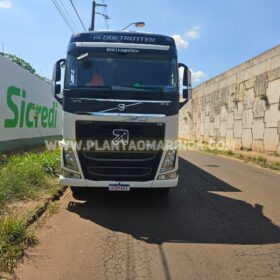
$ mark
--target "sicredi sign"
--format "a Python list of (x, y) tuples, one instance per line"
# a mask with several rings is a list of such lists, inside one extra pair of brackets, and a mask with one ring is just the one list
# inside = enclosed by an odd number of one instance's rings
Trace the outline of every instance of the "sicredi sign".
[(5, 119), (4, 124), (4, 128), (18, 128), (16, 127), (25, 128), (37, 128), (40, 126), (43, 128), (57, 128), (57, 108), (58, 104), (55, 102), (53, 102), (51, 107), (46, 106), (32, 102), (27, 102), (27, 92), (11, 85), (7, 90), (7, 106), (12, 113), (12, 117)]
[(60, 104), (55, 100), (52, 94), (52, 86), (6, 58), (0, 56), (0, 144), (6, 141), (21, 139), (46, 138), (50, 136), (57, 136), (61, 135), (61, 117), (62, 113)]

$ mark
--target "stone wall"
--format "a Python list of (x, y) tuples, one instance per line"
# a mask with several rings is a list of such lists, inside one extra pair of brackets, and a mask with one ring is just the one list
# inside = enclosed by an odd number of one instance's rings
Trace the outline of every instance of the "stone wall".
[(246, 149), (261, 152), (280, 152), (280, 45), (216, 77), (200, 85), (193, 90), (193, 99), (181, 110), (179, 136), (182, 139), (194, 140), (207, 142), (212, 141), (221, 143), (229, 143), (233, 144), (235, 149)]

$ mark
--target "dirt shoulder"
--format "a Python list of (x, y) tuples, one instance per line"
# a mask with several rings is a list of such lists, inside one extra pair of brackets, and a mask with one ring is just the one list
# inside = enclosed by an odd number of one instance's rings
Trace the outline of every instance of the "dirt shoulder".
[(62, 193), (63, 189), (58, 183), (57, 179), (60, 168), (60, 151), (47, 151), (42, 148), (24, 152), (18, 152), (11, 154), (0, 154), (0, 279), (2, 279), (4, 274), (13, 272), (18, 262), (25, 254), (27, 248), (36, 244), (37, 240), (34, 227), (30, 226), (50, 207), (51, 211), (54, 211), (53, 201), (57, 199)]
[(232, 150), (216, 147), (207, 143), (205, 143), (183, 140), (185, 146), (187, 150), (194, 151), (200, 151), (217, 155), (224, 156), (240, 160), (246, 163), (252, 164), (256, 166), (272, 170), (280, 173), (280, 155), (276, 153), (271, 154), (265, 153), (260, 153), (248, 150)]

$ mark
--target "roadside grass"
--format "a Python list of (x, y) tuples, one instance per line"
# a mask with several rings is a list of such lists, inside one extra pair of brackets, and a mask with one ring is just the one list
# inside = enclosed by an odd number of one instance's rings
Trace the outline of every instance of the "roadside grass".
[(59, 211), (59, 209), (60, 205), (58, 201), (51, 203), (48, 208), (48, 216), (52, 216), (58, 213)]
[(9, 217), (7, 218), (2, 218), (0, 221), (0, 271), (7, 272), (11, 272), (16, 267), (16, 263), (25, 255), (25, 251), (28, 247), (36, 244), (36, 239), (35, 234), (27, 229), (24, 221), (13, 217)]
[(218, 154), (233, 157), (238, 159), (243, 160), (247, 163), (252, 163), (264, 168), (266, 168), (277, 171), (280, 171), (280, 162), (270, 162), (263, 156), (255, 156), (245, 155), (241, 153), (236, 152), (231, 150), (226, 150), (226, 151), (215, 149), (204, 148), (201, 150), (209, 153), (216, 154)]
[[(30, 213), (25, 208), (25, 214), (20, 211), (17, 213), (13, 210), (11, 205), (19, 203), (24, 205), (29, 202), (38, 201), (38, 204), (56, 194), (61, 188), (56, 180), (60, 170), (60, 150), (52, 151), (36, 150), (23, 153), (14, 154), (0, 155), (0, 272), (12, 272), (18, 262), (25, 254), (26, 247), (36, 244), (36, 238), (34, 233), (26, 225)], [(56, 207), (52, 206), (51, 212), (55, 212)]]
[[(46, 222), (49, 218), (53, 216), (59, 212), (60, 204), (60, 202), (58, 201), (54, 201), (50, 203), (47, 208), (43, 215), (39, 218), (41, 219), (37, 219), (36, 223), (32, 226), (32, 229), (36, 230), (43, 227), (46, 223)], [(31, 213), (32, 215), (32, 212)], [(34, 212), (33, 213), (34, 215)]]
[(45, 194), (51, 194), (58, 190), (58, 184), (54, 184), (54, 178), (58, 176), (60, 165), (60, 154), (58, 150), (54, 152), (50, 152), (34, 153), (30, 152), (22, 154), (7, 156), (1, 168), (0, 166), (0, 208), (2, 208), (9, 203), (20, 200), (33, 199), (39, 198)]

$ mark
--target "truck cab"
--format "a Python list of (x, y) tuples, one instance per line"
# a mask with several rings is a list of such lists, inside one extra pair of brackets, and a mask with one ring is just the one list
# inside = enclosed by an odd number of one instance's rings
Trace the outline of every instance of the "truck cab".
[[(178, 63), (176, 46), (173, 38), (168, 36), (135, 32), (107, 32), (88, 32), (73, 35), (68, 46), (67, 58), (59, 60), (55, 65), (53, 78), (55, 85), (55, 97), (62, 104), (63, 112), (63, 139), (60, 144), (62, 149), (62, 173), (59, 180), (62, 185), (75, 187), (76, 191), (86, 188), (106, 188), (112, 191), (128, 191), (133, 188), (155, 188), (162, 189), (166, 192), (178, 184), (178, 152), (177, 148), (178, 126), (178, 116), (180, 108), (191, 98), (191, 74), (187, 66)], [(180, 103), (179, 82), (179, 67), (183, 67), (183, 97), (184, 101)], [(65, 71), (62, 76), (62, 67)]]

